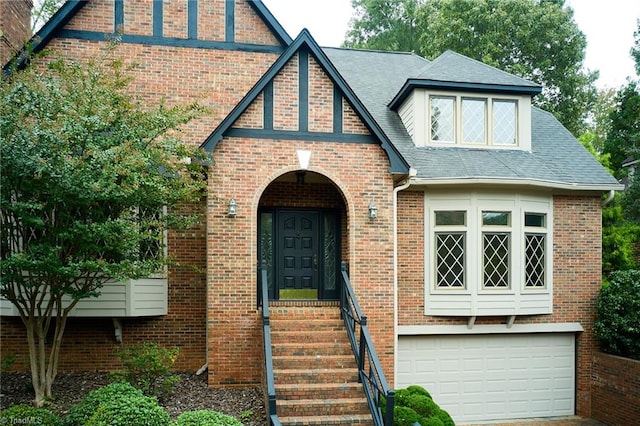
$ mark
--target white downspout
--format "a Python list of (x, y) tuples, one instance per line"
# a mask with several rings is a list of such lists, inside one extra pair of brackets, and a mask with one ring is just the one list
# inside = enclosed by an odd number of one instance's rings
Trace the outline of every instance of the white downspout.
[(393, 193), (393, 254), (394, 298), (394, 328), (393, 326), (394, 336), (394, 388), (396, 383), (398, 358), (398, 340), (397, 336), (398, 318), (398, 228), (398, 193), (410, 187), (412, 183), (411, 179), (417, 175), (417, 170), (413, 168), (410, 168), (408, 177), (403, 184), (394, 188)]
[(602, 207), (605, 207), (614, 199), (615, 195), (615, 190), (610, 190), (609, 193), (608, 197), (602, 202)]

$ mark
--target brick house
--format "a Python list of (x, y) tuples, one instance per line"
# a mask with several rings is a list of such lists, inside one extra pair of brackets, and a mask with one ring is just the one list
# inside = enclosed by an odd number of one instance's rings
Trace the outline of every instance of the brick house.
[[(134, 86), (145, 101), (201, 102), (213, 112), (188, 126), (187, 140), (211, 152), (216, 165), (210, 170), (208, 196), (195, 210), (203, 214), (200, 227), (167, 235), (168, 252), (182, 263), (201, 268), (170, 268), (166, 276), (107, 286), (100, 298), (83, 301), (68, 324), (62, 349), (61, 371), (118, 368), (117, 349), (146, 340), (180, 347), (179, 369), (192, 372), (207, 364), (210, 386), (256, 385), (264, 381), (263, 339), (259, 304), (258, 261), (267, 260), (270, 300), (278, 318), (295, 317), (301, 322), (336, 311), (341, 285), (340, 262), (348, 262), (350, 280), (368, 322), (386, 377), (395, 387), (423, 384), (458, 423), (569, 415), (591, 416), (591, 360), (597, 345), (593, 333), (594, 303), (601, 284), (601, 196), (621, 187), (553, 116), (530, 105), (541, 86), (449, 51), (431, 62), (411, 54), (320, 47), (306, 30), (293, 40), (260, 0), (156, 1), (70, 0), (38, 33), (36, 49), (57, 49), (74, 58), (96, 54), (117, 30), (122, 40), (117, 52), (126, 60), (138, 61)], [(28, 358), (23, 328), (9, 304), (2, 308), (2, 353)], [(304, 332), (313, 340), (313, 328)]]

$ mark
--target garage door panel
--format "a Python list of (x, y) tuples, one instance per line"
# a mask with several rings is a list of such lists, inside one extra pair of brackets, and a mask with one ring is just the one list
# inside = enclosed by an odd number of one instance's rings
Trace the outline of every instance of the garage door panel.
[(422, 385), (430, 391), (437, 403), (450, 412), (456, 422), (503, 420), (522, 418), (573, 415), (575, 402), (575, 372), (574, 335), (567, 334), (546, 334), (427, 336), (403, 336), (399, 338), (397, 386), (404, 387), (414, 384)]

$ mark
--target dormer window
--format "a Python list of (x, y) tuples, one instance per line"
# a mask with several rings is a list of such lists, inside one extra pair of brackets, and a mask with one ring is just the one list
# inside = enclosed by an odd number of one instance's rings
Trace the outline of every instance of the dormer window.
[(475, 90), (438, 90), (430, 88), (416, 88), (399, 104), (398, 113), (407, 131), (417, 146), (523, 150), (527, 151), (531, 149), (531, 96), (527, 94), (498, 92), (492, 93)]
[(481, 97), (457, 95), (453, 96), (434, 94), (428, 96), (428, 117), (429, 129), (428, 134), (429, 140), (433, 145), (450, 144), (479, 147), (484, 146), (519, 147), (518, 134), (518, 100), (495, 97)]

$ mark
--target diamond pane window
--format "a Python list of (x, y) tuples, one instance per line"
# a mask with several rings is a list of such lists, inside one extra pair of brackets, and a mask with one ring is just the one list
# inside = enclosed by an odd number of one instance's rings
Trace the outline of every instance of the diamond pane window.
[(461, 289), (465, 288), (465, 281), (464, 276), (465, 264), (464, 260), (465, 256), (465, 233), (436, 233), (436, 288), (454, 288)]
[(475, 143), (486, 144), (486, 100), (482, 99), (462, 99), (462, 110), (463, 134), (462, 139), (464, 143)]
[(163, 255), (164, 239), (163, 226), (162, 222), (163, 218), (163, 208), (146, 208), (148, 209), (139, 208), (137, 220), (142, 232), (144, 235), (140, 242), (139, 251), (139, 258), (144, 261), (153, 260), (160, 260)]
[(510, 233), (495, 233), (485, 232), (483, 235), (483, 240), (484, 288), (510, 288), (510, 274), (509, 270), (510, 258)]
[(545, 279), (545, 244), (546, 236), (542, 234), (525, 234), (525, 288), (543, 288), (546, 286)]
[(516, 145), (516, 101), (498, 100), (494, 100), (493, 105), (493, 121), (494, 125), (493, 134), (493, 143), (499, 145)]
[(431, 128), (430, 132), (431, 136), (431, 140), (435, 141), (454, 142), (454, 114), (455, 102), (454, 98), (446, 97), (431, 97)]

